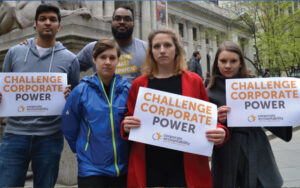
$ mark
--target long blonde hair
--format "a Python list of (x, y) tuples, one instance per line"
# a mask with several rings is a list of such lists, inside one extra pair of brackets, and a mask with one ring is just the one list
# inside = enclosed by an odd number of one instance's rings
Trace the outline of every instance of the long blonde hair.
[(183, 48), (180, 42), (179, 37), (175, 32), (175, 31), (169, 28), (165, 28), (161, 29), (155, 30), (150, 33), (148, 37), (148, 47), (146, 55), (144, 62), (142, 66), (142, 74), (144, 75), (148, 75), (149, 77), (153, 77), (154, 75), (158, 73), (158, 68), (157, 63), (154, 58), (152, 51), (153, 40), (156, 35), (159, 34), (165, 34), (169, 35), (172, 39), (176, 49), (176, 51), (174, 63), (175, 65), (173, 70), (175, 75), (178, 75), (182, 73), (182, 71), (187, 70), (187, 65), (185, 61), (185, 58)]

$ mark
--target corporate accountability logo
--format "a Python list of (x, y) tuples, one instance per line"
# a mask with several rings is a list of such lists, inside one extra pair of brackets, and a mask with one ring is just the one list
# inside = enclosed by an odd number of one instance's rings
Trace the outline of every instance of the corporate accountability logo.
[(48, 108), (46, 107), (41, 106), (43, 105), (39, 105), (33, 106), (34, 105), (28, 106), (26, 106), (26, 107), (22, 105), (21, 105), (17, 107), (17, 111), (20, 112), (25, 112), (26, 109), (26, 112), (44, 112), (48, 111)]
[(263, 122), (278, 122), (283, 120), (284, 118), (282, 116), (278, 116), (274, 114), (269, 114), (265, 115), (256, 115), (258, 116), (251, 115), (248, 117), (248, 121), (251, 122), (256, 122), (254, 121)]
[(154, 134), (153, 132), (152, 139), (155, 140), (160, 140), (162, 136), (159, 132), (155, 132)]
[(156, 132), (152, 134), (152, 139), (156, 141), (161, 141), (166, 143), (179, 145), (183, 146), (187, 146), (191, 144), (190, 143), (182, 138), (182, 137), (170, 135), (168, 134), (162, 134), (158, 132)]
[(258, 115), (258, 121), (263, 122), (279, 122), (283, 120), (284, 118), (281, 116), (279, 116), (275, 114), (268, 114), (264, 115)]
[(17, 110), (19, 111), (17, 112), (24, 112), (25, 111), (25, 107), (23, 105), (19, 105), (21, 106), (18, 106)]
[(251, 114), (248, 118), (249, 123), (250, 122), (254, 122), (256, 120), (256, 116), (252, 115)]

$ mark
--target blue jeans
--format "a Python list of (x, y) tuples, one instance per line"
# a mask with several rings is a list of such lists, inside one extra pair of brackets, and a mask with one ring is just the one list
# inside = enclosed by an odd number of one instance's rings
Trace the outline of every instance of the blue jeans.
[(59, 163), (61, 154), (63, 147), (63, 136), (61, 131), (60, 131), (52, 135), (43, 136), (19, 135), (5, 133), (2, 139), (2, 143), (0, 149), (0, 187), (24, 187), (27, 172), (30, 160), (32, 162), (32, 167), (34, 178), (34, 187), (54, 187), (57, 179), (59, 167)]

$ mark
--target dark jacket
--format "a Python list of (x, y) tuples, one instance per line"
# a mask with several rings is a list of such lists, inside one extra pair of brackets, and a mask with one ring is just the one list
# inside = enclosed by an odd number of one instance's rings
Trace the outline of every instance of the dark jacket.
[(202, 79), (203, 81), (202, 69), (200, 63), (200, 59), (196, 59), (193, 55), (190, 60), (189, 66), (189, 70), (192, 72), (193, 72), (199, 75)]
[[(277, 166), (270, 144), (266, 135), (262, 128), (232, 128), (228, 127), (231, 137), (222, 147), (215, 147), (213, 151), (212, 162), (212, 175), (214, 188), (234, 188), (237, 181), (239, 181), (241, 178), (237, 176), (239, 160), (241, 160), (241, 156), (245, 157), (244, 164), (248, 161), (241, 173), (244, 179), (249, 183), (244, 187), (256, 187), (258, 180), (263, 187), (281, 187), (283, 181)], [(214, 87), (207, 90), (210, 101), (219, 107), (226, 104), (225, 82), (225, 78), (221, 76), (217, 76)], [(292, 127), (273, 127), (268, 129), (281, 138), (286, 141), (290, 141), (292, 134)], [(228, 126), (226, 122), (224, 126)]]

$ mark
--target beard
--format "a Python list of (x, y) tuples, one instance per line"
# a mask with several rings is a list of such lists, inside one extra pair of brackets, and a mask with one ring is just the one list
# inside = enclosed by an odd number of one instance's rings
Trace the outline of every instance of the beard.
[(115, 39), (120, 40), (126, 40), (130, 38), (131, 38), (133, 31), (133, 27), (128, 28), (128, 30), (124, 32), (122, 32), (116, 31), (118, 30), (113, 27), (111, 27), (112, 33)]

